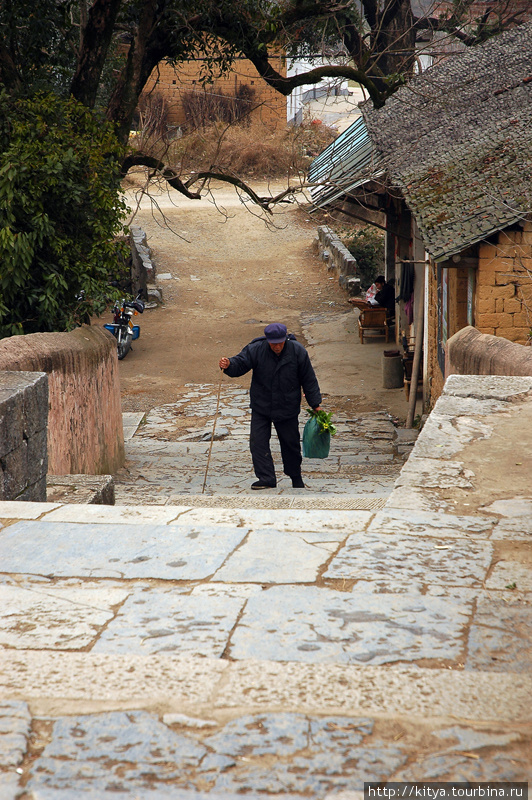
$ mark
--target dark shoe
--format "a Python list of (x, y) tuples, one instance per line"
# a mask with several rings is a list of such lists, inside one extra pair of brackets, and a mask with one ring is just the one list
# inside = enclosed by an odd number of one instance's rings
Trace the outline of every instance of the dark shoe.
[(292, 478), (292, 487), (295, 488), (306, 488), (301, 475), (293, 477)]
[(276, 488), (276, 483), (269, 483), (264, 481), (258, 480), (251, 485), (251, 489), (256, 490), (266, 489), (271, 488)]

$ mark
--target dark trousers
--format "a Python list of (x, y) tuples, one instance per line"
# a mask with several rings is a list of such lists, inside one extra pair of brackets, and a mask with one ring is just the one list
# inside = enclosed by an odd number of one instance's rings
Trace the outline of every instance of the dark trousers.
[(291, 477), (295, 477), (301, 475), (301, 466), (302, 460), (299, 427), (299, 420), (297, 416), (285, 420), (277, 421), (252, 410), (250, 434), (250, 449), (255, 473), (258, 479), (272, 484), (276, 483), (276, 476), (270, 446), (272, 421), (277, 433), (281, 449), (284, 473)]

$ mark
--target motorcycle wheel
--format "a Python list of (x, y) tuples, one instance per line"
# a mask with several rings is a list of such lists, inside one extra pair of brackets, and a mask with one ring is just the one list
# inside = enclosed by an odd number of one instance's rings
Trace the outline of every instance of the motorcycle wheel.
[(126, 356), (130, 349), (132, 340), (132, 335), (129, 331), (124, 333), (121, 329), (118, 332), (117, 352), (118, 356), (118, 360), (122, 360)]

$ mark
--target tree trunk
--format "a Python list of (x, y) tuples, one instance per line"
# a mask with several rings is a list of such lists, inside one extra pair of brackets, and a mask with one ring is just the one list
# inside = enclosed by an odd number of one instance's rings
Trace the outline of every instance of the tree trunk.
[(368, 19), (372, 20), (370, 40), (370, 55), (367, 67), (367, 72), (381, 92), (385, 92), (389, 82), (385, 76), (403, 75), (407, 79), (412, 75), (415, 61), (415, 46), (416, 36), (411, 5), (411, 0), (389, 0), (384, 4), (384, 10), (379, 10), (380, 0), (365, 0), (364, 7), (372, 7)]
[(95, 104), (101, 76), (114, 30), (116, 19), (122, 0), (95, 0), (90, 10), (86, 24), (81, 33), (81, 39), (80, 52), (76, 71), (70, 87), (72, 96), (89, 108), (93, 108)]

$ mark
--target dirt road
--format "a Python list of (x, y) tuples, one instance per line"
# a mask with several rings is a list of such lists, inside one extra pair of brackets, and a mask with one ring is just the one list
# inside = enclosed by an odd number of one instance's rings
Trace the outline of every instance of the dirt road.
[[(155, 205), (145, 198), (138, 209), (133, 223), (146, 232), (164, 296), (164, 306), (146, 311), (140, 319), (141, 336), (120, 366), (123, 407), (124, 411), (143, 411), (174, 400), (178, 389), (188, 383), (216, 383), (219, 379), (218, 361), (221, 355), (233, 356), (271, 321), (283, 321), (310, 350), (323, 390), (330, 395), (343, 396), (348, 403), (355, 399), (358, 410), (387, 410), (401, 418), (407, 414), (403, 390), (381, 390), (381, 343), (359, 346), (356, 331), (356, 317), (347, 304), (345, 294), (318, 256), (314, 246), (317, 222), (302, 207), (292, 204), (278, 208), (268, 224), (257, 216), (254, 206), (244, 206), (234, 191), (225, 188), (216, 193), (216, 205), (211, 198), (193, 202), (175, 193), (158, 195)], [(270, 189), (265, 184), (258, 191), (265, 194)]]

